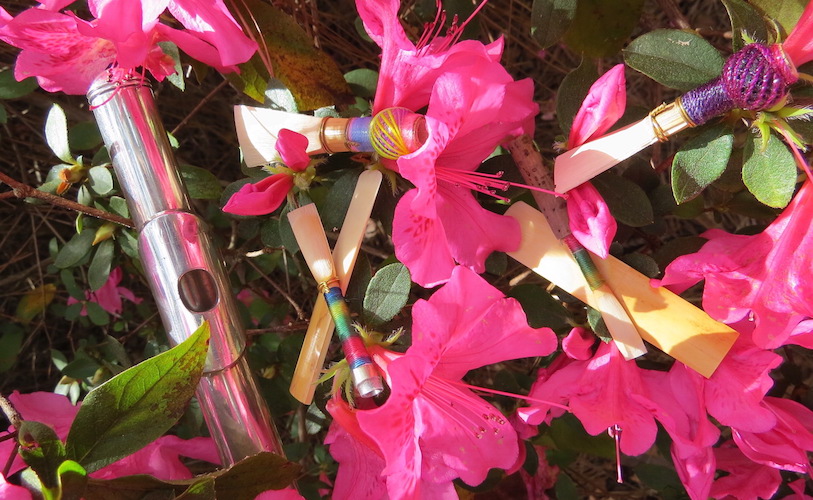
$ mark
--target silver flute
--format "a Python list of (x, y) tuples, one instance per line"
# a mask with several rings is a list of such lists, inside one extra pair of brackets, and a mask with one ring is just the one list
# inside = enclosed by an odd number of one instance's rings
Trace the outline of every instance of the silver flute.
[(249, 369), (245, 356), (246, 338), (222, 262), (204, 221), (193, 213), (148, 82), (139, 76), (112, 82), (104, 74), (91, 85), (88, 97), (139, 236), (138, 245), (144, 269), (171, 344), (176, 345), (189, 337), (204, 321), (208, 321), (211, 331), (209, 350), (202, 378), (196, 392), (204, 418), (218, 449), (224, 467), (262, 451), (282, 454), (282, 447), (268, 410)]

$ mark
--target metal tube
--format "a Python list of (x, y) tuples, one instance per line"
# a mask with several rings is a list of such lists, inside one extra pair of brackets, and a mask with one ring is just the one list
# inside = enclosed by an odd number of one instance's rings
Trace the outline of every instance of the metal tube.
[(165, 130), (158, 114), (150, 85), (139, 77), (116, 82), (100, 77), (91, 86), (88, 97), (139, 235), (139, 250), (149, 283), (171, 343), (175, 345), (189, 337), (204, 321), (208, 321), (211, 329), (210, 347), (204, 373), (196, 393), (209, 430), (218, 448), (223, 465), (227, 466), (262, 450), (283, 454), (280, 441), (244, 356), (246, 343), (245, 335), (219, 254), (209, 235), (205, 222), (192, 212)]

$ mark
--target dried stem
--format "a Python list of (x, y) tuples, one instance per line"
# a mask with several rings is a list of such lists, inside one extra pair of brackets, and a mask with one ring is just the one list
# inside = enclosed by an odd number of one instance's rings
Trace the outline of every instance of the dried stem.
[(8, 399), (1, 395), (0, 396), (0, 409), (11, 424), (15, 429), (19, 429), (20, 426), (23, 420), (21, 416), (17, 411), (13, 405)]
[[(13, 189), (12, 194), (18, 198), (34, 198), (42, 200), (59, 207), (78, 212), (97, 218), (119, 224), (126, 227), (133, 228), (134, 226), (132, 220), (109, 212), (84, 205), (61, 197), (56, 195), (44, 192), (15, 180), (0, 171), (0, 182), (7, 184)], [(6, 193), (0, 193), (1, 196)]]

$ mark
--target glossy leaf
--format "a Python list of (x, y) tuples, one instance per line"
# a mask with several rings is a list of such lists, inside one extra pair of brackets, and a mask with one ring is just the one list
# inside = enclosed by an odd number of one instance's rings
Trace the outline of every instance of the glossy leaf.
[(624, 50), (624, 59), (627, 65), (665, 86), (683, 91), (688, 91), (720, 75), (724, 60), (714, 47), (698, 35), (680, 30), (663, 29), (653, 31), (636, 38)]
[(88, 270), (88, 283), (92, 291), (100, 289), (107, 281), (110, 274), (114, 253), (114, 242), (109, 239), (102, 242), (98, 245)]
[(14, 71), (8, 67), (0, 72), (0, 99), (14, 99), (24, 96), (28, 94), (38, 87), (37, 80), (33, 77), (27, 78), (21, 81), (17, 81), (14, 76)]
[(190, 165), (180, 165), (179, 171), (190, 197), (194, 199), (207, 199), (214, 200), (219, 199), (222, 193), (223, 189), (218, 178), (210, 171), (202, 168)]
[(62, 496), (61, 500), (82, 500), (88, 479), (86, 471), (77, 462), (70, 460), (65, 460), (59, 466), (57, 471), (62, 491)]
[(773, 19), (779, 23), (785, 30), (787, 35), (797, 23), (804, 9), (807, 4), (807, 0), (784, 0), (780, 1), (774, 0), (750, 0), (750, 2), (763, 11), (768, 17)]
[(346, 73), (344, 77), (354, 95), (367, 99), (373, 99), (378, 82), (379, 72), (366, 68), (359, 68)]
[(25, 293), (18, 304), (15, 312), (15, 316), (22, 324), (27, 324), (35, 317), (39, 314), (43, 313), (48, 306), (54, 299), (56, 291), (56, 285), (51, 283), (42, 285)]
[(606, 173), (595, 177), (592, 181), (604, 199), (610, 209), (612, 216), (622, 223), (632, 227), (641, 227), (651, 224), (654, 220), (654, 212), (651, 204), (645, 192), (636, 184), (622, 177), (610, 173)]
[(588, 93), (591, 86), (598, 78), (598, 74), (594, 63), (585, 57), (579, 66), (564, 77), (557, 92), (556, 99), (556, 112), (560, 127), (566, 137), (569, 135), (573, 120), (581, 105)]
[(392, 263), (378, 270), (369, 282), (363, 304), (365, 320), (374, 325), (381, 325), (391, 320), (405, 305), (409, 296), (411, 285), (410, 273), (402, 263)]
[(534, 0), (531, 13), (531, 34), (543, 49), (549, 47), (558, 42), (567, 31), (576, 14), (577, 0)]
[(735, 51), (740, 49), (748, 43), (743, 40), (743, 32), (747, 33), (752, 39), (763, 42), (768, 42), (768, 31), (763, 17), (760, 12), (748, 3), (743, 0), (722, 0), (731, 21), (732, 31), (732, 46)]
[(119, 374), (93, 390), (88, 394), (70, 429), (66, 444), (68, 456), (81, 464), (89, 472), (93, 472), (140, 449), (164, 434), (182, 415), (189, 400), (193, 395), (202, 372), (208, 350), (209, 328), (206, 322), (184, 342)]
[(54, 261), (54, 265), (60, 269), (74, 266), (87, 255), (91, 248), (92, 242), (95, 236), (95, 230), (88, 228), (75, 235), (61, 248)]
[(53, 104), (49, 112), (46, 120), (45, 131), (46, 140), (50, 148), (57, 157), (64, 162), (72, 164), (74, 163), (70, 150), (68, 139), (67, 119), (63, 110), (58, 104)]
[(637, 24), (645, 0), (617, 0), (610, 2), (602, 0), (579, 0), (575, 15), (565, 36), (565, 41), (571, 48), (588, 56), (595, 57), (606, 57), (616, 55), (624, 45)]
[(722, 125), (717, 125), (707, 128), (684, 144), (676, 154), (672, 163), (672, 187), (674, 197), (677, 203), (681, 204), (695, 197), (710, 184), (719, 178), (725, 170), (731, 154), (734, 140), (734, 136), (728, 128)]
[(77, 124), (70, 128), (68, 134), (69, 144), (76, 150), (91, 150), (102, 144), (102, 137), (95, 121), (85, 121)]
[(87, 174), (89, 187), (97, 194), (103, 196), (108, 194), (112, 191), (114, 187), (112, 173), (108, 168), (101, 166), (95, 166), (88, 170)]
[(778, 208), (783, 208), (789, 203), (796, 185), (797, 168), (792, 154), (786, 145), (774, 134), (769, 135), (766, 149), (761, 150), (762, 137), (751, 133), (744, 146), (743, 181), (750, 192), (761, 202), (771, 207)]

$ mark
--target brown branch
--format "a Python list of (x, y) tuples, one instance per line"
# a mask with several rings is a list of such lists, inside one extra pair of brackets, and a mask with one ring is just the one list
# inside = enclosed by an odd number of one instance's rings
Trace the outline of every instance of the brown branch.
[[(133, 228), (134, 226), (132, 220), (109, 212), (84, 205), (61, 197), (56, 195), (44, 192), (15, 180), (0, 171), (0, 182), (7, 184), (13, 189), (12, 194), (18, 198), (34, 198), (42, 200), (59, 207), (78, 212), (100, 219), (116, 223), (126, 227)], [(3, 198), (9, 196), (4, 193), (0, 193)]]
[(19, 429), (22, 422), (22, 418), (13, 405), (9, 400), (4, 397), (5, 396), (0, 395), (0, 409), (10, 423), (15, 429)]
[(658, 0), (658, 3), (665, 13), (675, 28), (685, 30), (691, 30), (692, 28), (688, 20), (682, 13), (673, 0)]

